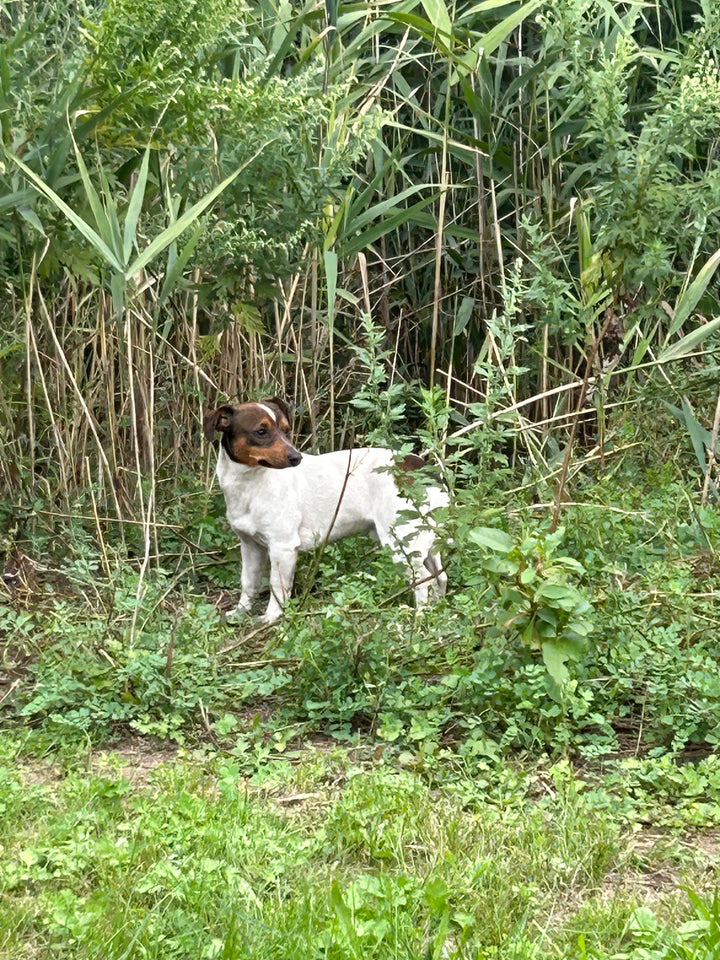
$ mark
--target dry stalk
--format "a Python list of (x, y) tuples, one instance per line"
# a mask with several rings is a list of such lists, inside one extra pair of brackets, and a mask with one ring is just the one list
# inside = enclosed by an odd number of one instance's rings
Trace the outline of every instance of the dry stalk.
[(588, 389), (590, 377), (599, 347), (607, 332), (615, 316), (612, 308), (607, 308), (604, 324), (592, 346), (587, 359), (586, 370), (571, 426), (559, 479), (551, 526), (552, 532), (557, 528), (565, 489), (567, 481), (569, 465), (582, 409)]
[(73, 373), (64, 350), (56, 334), (52, 320), (41, 292), (38, 287), (38, 299), (41, 313), (44, 319), (61, 366), (65, 371), (71, 386), (74, 392), (94, 438), (99, 459), (102, 463), (107, 475), (109, 486), (112, 493), (116, 514), (122, 528), (123, 516), (118, 499), (113, 477), (103, 444), (97, 431), (94, 419), (88, 406), (78, 383)]
[(712, 430), (710, 444), (707, 454), (707, 460), (701, 500), (701, 506), (704, 507), (707, 502), (709, 493), (712, 474), (716, 467), (718, 438), (720, 431), (720, 393), (717, 400)]

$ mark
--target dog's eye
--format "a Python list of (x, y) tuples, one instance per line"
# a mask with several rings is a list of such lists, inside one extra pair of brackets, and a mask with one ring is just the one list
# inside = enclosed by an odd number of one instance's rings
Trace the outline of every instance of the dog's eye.
[(258, 437), (263, 437), (268, 435), (268, 428), (264, 426), (261, 427), (255, 431), (255, 435)]

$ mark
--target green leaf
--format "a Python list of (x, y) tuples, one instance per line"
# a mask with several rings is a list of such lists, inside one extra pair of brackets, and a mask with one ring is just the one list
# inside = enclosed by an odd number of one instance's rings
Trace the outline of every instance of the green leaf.
[(509, 553), (513, 548), (513, 542), (511, 537), (504, 531), (492, 528), (481, 527), (471, 530), (468, 534), (469, 539), (476, 544), (500, 553)]
[(684, 418), (685, 422), (693, 447), (698, 463), (703, 471), (706, 469), (706, 458), (705, 449), (710, 447), (712, 443), (712, 436), (710, 432), (703, 427), (695, 417), (690, 403), (687, 397), (682, 398)]
[(530, 0), (486, 33), (475, 46), (478, 52), (486, 56), (494, 52), (513, 30), (518, 26), (532, 13), (541, 6), (543, 0)]
[(560, 685), (564, 684), (569, 677), (569, 671), (567, 670), (566, 663), (569, 657), (560, 647), (556, 641), (552, 640), (548, 640), (542, 643), (542, 652), (543, 660), (550, 676)]
[(123, 312), (125, 304), (125, 298), (126, 288), (123, 279), (122, 274), (118, 272), (112, 272), (110, 279), (111, 295), (113, 307), (116, 315), (119, 317)]
[(453, 336), (457, 336), (465, 330), (471, 317), (473, 308), (475, 304), (475, 299), (466, 295), (462, 300), (457, 312), (453, 329)]
[(396, 228), (419, 220), (418, 215), (427, 207), (434, 203), (439, 194), (434, 194), (409, 207), (403, 208), (392, 215), (371, 226), (361, 234), (355, 237), (346, 239), (343, 244), (343, 254), (347, 256), (362, 250)]
[(695, 416), (691, 405), (687, 397), (682, 397), (682, 409), (663, 400), (664, 404), (687, 429), (697, 461), (703, 473), (707, 466), (705, 449), (710, 447), (712, 440), (711, 433), (699, 423)]
[(203, 226), (202, 222), (198, 222), (188, 240), (179, 255), (173, 259), (168, 258), (168, 267), (166, 272), (159, 299), (159, 303), (163, 303), (169, 297), (181, 276), (184, 269), (203, 231)]
[(325, 251), (324, 255), (324, 259), (327, 287), (328, 309), (328, 324), (332, 328), (334, 324), (335, 304), (338, 267), (338, 255), (333, 251)]
[(571, 598), (574, 604), (577, 598), (577, 592), (573, 586), (567, 584), (545, 583), (537, 589), (535, 596), (536, 599), (544, 598), (550, 600), (561, 600)]
[(116, 257), (120, 259), (120, 251), (115, 245), (113, 232), (109, 217), (103, 206), (101, 199), (91, 180), (83, 157), (73, 137), (73, 144), (76, 160), (87, 199), (93, 214), (99, 234), (104, 241), (113, 251)]
[(119, 273), (123, 273), (123, 265), (115, 253), (95, 230), (61, 198), (33, 171), (16, 156), (6, 150), (6, 156), (21, 169), (28, 180), (35, 186), (37, 190), (51, 201), (81, 233), (102, 257)]
[(449, 34), (439, 31), (432, 22), (415, 14), (410, 14), (402, 12), (392, 12), (385, 15), (387, 19), (410, 27), (434, 45), (440, 53), (452, 60), (456, 60), (451, 51)]
[[(718, 249), (708, 260), (699, 271), (695, 278), (677, 299), (674, 310), (673, 319), (666, 338), (666, 346), (670, 339), (680, 328), (684, 322), (688, 319), (708, 285), (720, 263), (720, 249)], [(683, 342), (684, 338), (679, 343)]]
[(17, 211), (23, 219), (24, 219), (34, 227), (41, 235), (46, 236), (45, 231), (41, 222), (33, 208), (24, 204), (17, 207)]
[(150, 145), (146, 149), (136, 183), (131, 195), (125, 219), (123, 239), (123, 259), (126, 264), (129, 260), (133, 245), (136, 241), (136, 234), (137, 226), (144, 199), (148, 175), (150, 151)]
[(550, 625), (553, 629), (557, 629), (558, 623), (558, 615), (556, 611), (551, 608), (543, 607), (537, 610), (536, 618)]
[(352, 913), (345, 901), (337, 881), (333, 881), (330, 894), (330, 900), (334, 911), (343, 932), (351, 944), (355, 944), (357, 940), (357, 935), (353, 921)]
[(448, 39), (452, 32), (452, 25), (447, 8), (443, 0), (423, 0), (423, 4), (426, 14), (436, 31), (443, 35), (443, 39)]
[[(427, 184), (421, 183), (394, 194), (389, 198), (364, 209), (346, 224), (346, 233), (350, 234), (383, 217), (391, 210), (404, 202), (408, 198), (427, 188)], [(357, 204), (353, 204), (350, 211), (354, 211)]]
[(720, 328), (720, 317), (717, 317), (712, 320), (703, 324), (661, 352), (657, 359), (659, 364), (679, 359), (691, 353), (706, 339), (713, 333)]

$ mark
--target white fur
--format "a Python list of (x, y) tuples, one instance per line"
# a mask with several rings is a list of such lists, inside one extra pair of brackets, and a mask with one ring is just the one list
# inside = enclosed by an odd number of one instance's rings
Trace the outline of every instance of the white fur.
[[(241, 465), (231, 460), (221, 446), (216, 473), (226, 501), (228, 521), (241, 540), (242, 572), (242, 591), (238, 606), (228, 615), (232, 620), (250, 611), (252, 600), (260, 594), (269, 562), (271, 596), (262, 621), (270, 624), (282, 614), (282, 606), (291, 593), (298, 554), (349, 535), (366, 534), (391, 548), (396, 560), (406, 563), (412, 576), (416, 605), (422, 605), (432, 595), (443, 596), (448, 581), (434, 547), (435, 537), (426, 514), (448, 502), (445, 493), (437, 487), (427, 487), (425, 503), (419, 508), (399, 493), (389, 469), (393, 463), (393, 452), (378, 447), (336, 452), (318, 456), (304, 454), (299, 466), (278, 469)], [(403, 510), (412, 513), (413, 517), (398, 516)]]
[(277, 424), (277, 418), (276, 414), (272, 408), (265, 404), (261, 402), (256, 402), (256, 406), (258, 406), (269, 415), (273, 422), (273, 423)]

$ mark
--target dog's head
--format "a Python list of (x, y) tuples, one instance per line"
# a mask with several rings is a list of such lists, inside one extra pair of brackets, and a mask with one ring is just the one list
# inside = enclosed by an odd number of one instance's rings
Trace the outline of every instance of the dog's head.
[(204, 415), (204, 432), (208, 440), (213, 439), (216, 432), (220, 432), (223, 448), (231, 460), (239, 464), (280, 469), (299, 465), (303, 457), (289, 440), (290, 422), (290, 411), (285, 401), (277, 397), (235, 406), (226, 404)]

